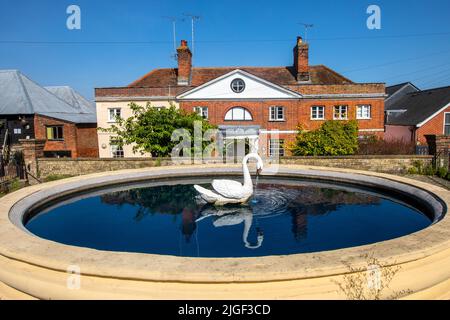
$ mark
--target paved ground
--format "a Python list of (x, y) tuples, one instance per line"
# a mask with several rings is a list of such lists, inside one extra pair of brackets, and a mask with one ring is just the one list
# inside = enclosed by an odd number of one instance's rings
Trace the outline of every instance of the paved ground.
[(428, 183), (441, 187), (445, 188), (448, 190), (450, 190), (450, 181), (434, 176), (416, 175), (406, 175), (405, 177), (424, 182)]

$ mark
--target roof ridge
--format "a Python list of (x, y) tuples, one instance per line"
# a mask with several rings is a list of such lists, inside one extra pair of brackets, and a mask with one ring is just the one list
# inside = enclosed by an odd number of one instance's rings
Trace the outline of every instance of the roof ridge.
[(144, 75), (131, 83), (128, 85), (127, 86), (127, 87), (131, 87), (135, 86), (135, 85), (149, 76), (153, 73), (157, 71), (158, 70), (174, 70), (177, 68), (156, 68), (158, 69), (154, 69)]
[(446, 86), (439, 87), (433, 88), (431, 88), (423, 90), (421, 90), (415, 93), (417, 93), (431, 91), (435, 90), (439, 90), (447, 88), (450, 88), (450, 85)]
[(350, 82), (350, 83), (354, 83), (353, 81), (339, 73), (334, 70), (323, 64), (318, 64), (320, 65), (316, 65), (316, 67), (322, 67), (326, 69), (339, 77), (340, 77)]
[(35, 111), (33, 105), (27, 89), (23, 81), (22, 77), (24, 77), (28, 80), (31, 81), (30, 79), (23, 74), (18, 70), (15, 70), (14, 75), (15, 76), (16, 76), (22, 90), (25, 96), (27, 101), (25, 102), (27, 103), (30, 114), (33, 114)]

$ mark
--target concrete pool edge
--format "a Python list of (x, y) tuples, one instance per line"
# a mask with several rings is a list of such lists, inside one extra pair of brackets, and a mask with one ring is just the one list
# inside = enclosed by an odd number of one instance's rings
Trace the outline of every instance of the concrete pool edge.
[[(187, 258), (130, 253), (107, 252), (68, 246), (38, 238), (25, 232), (12, 223), (9, 217), (10, 210), (20, 199), (57, 190), (61, 192), (77, 185), (83, 186), (88, 182), (103, 184), (109, 181), (142, 177), (187, 174), (201, 174), (207, 172), (238, 172), (240, 167), (225, 165), (203, 165), (199, 166), (164, 167), (110, 172), (78, 177), (27, 188), (4, 197), (0, 204), (0, 281), (9, 287), (38, 298), (204, 298), (342, 298), (332, 281), (349, 272), (344, 263), (350, 263), (355, 266), (364, 265), (364, 255), (373, 254), (382, 265), (401, 265), (401, 270), (393, 283), (399, 282), (398, 286), (411, 290), (406, 296), (417, 297), (425, 293), (434, 297), (444, 297), (450, 293), (450, 225), (448, 216), (425, 230), (400, 238), (365, 246), (318, 253), (252, 258), (213, 259), (201, 258)], [(435, 186), (401, 177), (371, 172), (306, 166), (284, 165), (278, 168), (286, 174), (325, 173), (330, 176), (348, 175), (358, 179), (385, 179), (390, 183), (401, 183), (427, 190), (442, 199), (448, 206), (450, 202), (449, 192)], [(70, 264), (80, 266), (84, 285), (78, 290), (70, 290), (66, 288), (67, 268)], [(26, 278), (32, 272), (33, 278)], [(122, 290), (110, 290), (118, 287)]]

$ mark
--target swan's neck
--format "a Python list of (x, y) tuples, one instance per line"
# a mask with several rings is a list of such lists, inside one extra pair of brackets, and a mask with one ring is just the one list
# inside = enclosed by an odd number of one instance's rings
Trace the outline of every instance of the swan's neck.
[(249, 187), (253, 189), (253, 185), (247, 163), (249, 158), (247, 157), (245, 157), (243, 161), (243, 167), (244, 183), (244, 187)]

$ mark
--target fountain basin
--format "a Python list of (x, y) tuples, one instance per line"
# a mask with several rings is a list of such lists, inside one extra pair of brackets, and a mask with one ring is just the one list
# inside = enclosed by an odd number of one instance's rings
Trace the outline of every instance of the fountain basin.
[[(83, 176), (24, 189), (3, 198), (0, 207), (0, 280), (3, 284), (0, 290), (5, 297), (25, 296), (43, 299), (88, 298), (153, 298), (172, 299), (187, 298), (191, 299), (228, 298), (279, 298), (284, 299), (346, 298), (336, 285), (349, 270), (346, 264), (354, 266), (365, 266), (367, 254), (375, 256), (382, 265), (402, 267), (391, 284), (392, 291), (408, 290), (401, 298), (444, 298), (449, 296), (450, 256), (449, 218), (445, 215), (450, 198), (448, 191), (435, 186), (395, 176), (350, 170), (293, 166), (280, 166), (276, 175), (329, 181), (381, 188), (407, 194), (415, 198), (434, 213), (432, 226), (402, 237), (366, 245), (336, 250), (307, 253), (244, 258), (198, 258), (167, 255), (104, 251), (67, 245), (43, 239), (32, 234), (24, 227), (24, 217), (28, 212), (62, 196), (116, 184), (180, 177), (235, 175), (240, 172), (240, 166), (208, 166), (172, 167), (122, 171)], [(80, 288), (76, 290), (67, 289), (68, 269), (72, 266), (79, 266), (82, 275)]]

